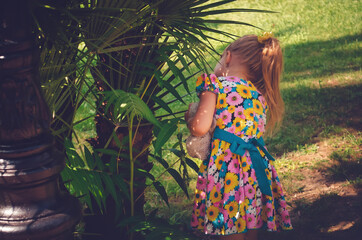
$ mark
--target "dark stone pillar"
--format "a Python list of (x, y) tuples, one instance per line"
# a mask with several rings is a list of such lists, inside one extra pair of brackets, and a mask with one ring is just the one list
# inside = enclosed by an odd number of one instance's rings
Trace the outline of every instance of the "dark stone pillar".
[(27, 5), (28, 1), (15, 0), (1, 1), (0, 0), (0, 240), (32, 239), (30, 240), (73, 239), (72, 234), (75, 226), (80, 218), (80, 209), (78, 201), (67, 193), (61, 191), (59, 185), (59, 174), (64, 166), (64, 156), (53, 149), (53, 139), (49, 132), (50, 117), (48, 108), (41, 94), (38, 73), (39, 49), (35, 43), (35, 39), (32, 30), (34, 26)]

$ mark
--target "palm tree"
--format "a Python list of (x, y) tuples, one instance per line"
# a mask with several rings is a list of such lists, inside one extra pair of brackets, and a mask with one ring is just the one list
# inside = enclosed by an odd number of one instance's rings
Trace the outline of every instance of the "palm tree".
[[(62, 175), (71, 192), (82, 198), (94, 215), (86, 220), (86, 231), (92, 231), (110, 238), (121, 235), (132, 237), (130, 228), (118, 223), (126, 218), (139, 216), (144, 219), (143, 207), (144, 203), (145, 179), (150, 178), (154, 186), (167, 203), (167, 195), (163, 187), (155, 177), (148, 173), (152, 166), (148, 159), (151, 145), (155, 153), (154, 156), (175, 179), (187, 195), (184, 178), (179, 172), (169, 166), (162, 158), (162, 146), (177, 129), (176, 123), (182, 121), (178, 112), (174, 112), (167, 104), (176, 101), (184, 101), (176, 89), (183, 87), (190, 95), (187, 80), (193, 76), (189, 65), (193, 65), (207, 72), (208, 66), (204, 54), (216, 52), (209, 40), (217, 40), (213, 34), (222, 34), (232, 38), (236, 36), (211, 27), (208, 24), (247, 24), (242, 22), (210, 19), (210, 17), (229, 12), (264, 11), (245, 9), (214, 9), (233, 1), (185, 0), (120, 0), (114, 1), (72, 0), (62, 2), (54, 1), (36, 1), (33, 6), (34, 15), (38, 23), (39, 35), (42, 41), (42, 57), (44, 64), (41, 68), (44, 90), (53, 114), (53, 132), (61, 141), (74, 135), (74, 116), (80, 105), (86, 101), (95, 101), (96, 138), (89, 139), (93, 150), (83, 147), (80, 155), (75, 149), (71, 141), (66, 140), (65, 148), (68, 156), (68, 166)], [(196, 169), (194, 161), (187, 158), (183, 151), (175, 151), (184, 167), (188, 165)], [(157, 115), (158, 109), (162, 109), (168, 114)], [(88, 86), (86, 92), (82, 92), (84, 85)]]

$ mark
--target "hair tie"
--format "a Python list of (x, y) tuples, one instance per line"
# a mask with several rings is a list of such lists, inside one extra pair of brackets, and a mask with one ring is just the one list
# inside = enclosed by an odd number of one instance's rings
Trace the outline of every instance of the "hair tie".
[(264, 42), (267, 41), (269, 39), (273, 37), (273, 33), (271, 32), (264, 32), (263, 34), (258, 36), (258, 42), (262, 44), (266, 43)]

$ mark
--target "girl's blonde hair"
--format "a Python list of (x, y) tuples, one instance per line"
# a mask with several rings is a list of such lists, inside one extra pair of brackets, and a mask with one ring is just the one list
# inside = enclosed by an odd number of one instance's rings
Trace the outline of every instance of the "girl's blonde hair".
[(240, 57), (241, 64), (245, 64), (249, 70), (249, 72), (245, 73), (247, 80), (251, 81), (255, 86), (263, 95), (268, 105), (269, 109), (267, 125), (266, 127), (268, 134), (271, 134), (273, 130), (281, 123), (284, 111), (284, 103), (282, 99), (279, 86), (283, 65), (283, 60), (282, 51), (278, 40), (272, 37), (263, 41), (260, 43), (256, 35), (247, 35), (240, 38), (228, 46), (226, 50)]

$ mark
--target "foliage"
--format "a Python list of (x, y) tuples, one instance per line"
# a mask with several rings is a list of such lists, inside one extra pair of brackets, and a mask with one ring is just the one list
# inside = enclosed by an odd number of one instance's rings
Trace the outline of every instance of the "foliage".
[[(213, 19), (211, 18), (229, 12), (269, 12), (260, 10), (236, 8), (232, 9), (220, 8), (233, 1), (183, 0), (103, 1), (81, 0), (58, 1), (52, 0), (39, 0), (28, 3), (36, 22), (36, 28), (41, 46), (41, 72), (42, 86), (53, 115), (52, 132), (60, 143), (65, 142), (64, 147), (67, 157), (66, 168), (62, 173), (62, 177), (71, 193), (75, 195), (90, 209), (94, 210), (96, 206), (102, 213), (106, 213), (110, 198), (117, 203), (116, 220), (141, 216), (135, 216), (135, 204), (149, 186), (154, 186), (164, 201), (168, 204), (168, 196), (160, 180), (165, 172), (169, 173), (187, 196), (188, 166), (197, 171), (197, 164), (187, 156), (182, 146), (182, 135), (179, 133), (177, 144), (168, 150), (164, 147), (168, 139), (179, 129), (178, 125), (183, 121), (179, 115), (182, 111), (174, 111), (168, 104), (175, 102), (185, 103), (183, 99), (185, 95), (180, 95), (180, 86), (190, 95), (187, 80), (194, 76), (191, 65), (208, 72), (209, 65), (204, 56), (217, 52), (210, 41), (220, 41), (214, 36), (222, 35), (230, 39), (237, 36), (215, 28), (212, 24), (234, 24), (251, 25), (241, 21)], [(96, 118), (98, 143), (93, 143), (90, 149), (80, 138), (74, 130), (75, 126), (95, 116), (93, 115), (75, 121), (75, 113), (85, 103), (92, 107)], [(154, 153), (150, 155), (164, 167), (164, 172), (156, 177), (149, 173), (143, 160), (147, 161), (148, 153), (152, 148)], [(171, 165), (164, 160), (163, 155), (166, 150), (178, 157), (179, 169), (175, 170), (175, 162)], [(149, 228), (134, 230), (140, 232), (155, 231), (161, 227), (151, 224)], [(148, 178), (151, 182), (146, 185), (135, 180), (141, 177)], [(77, 143), (84, 143), (75, 146), (70, 139), (74, 135)], [(153, 134), (149, 133), (144, 129), (153, 129)], [(151, 220), (145, 219), (145, 223), (149, 225)], [(130, 214), (126, 213), (130, 205)], [(132, 225), (130, 220), (126, 226)]]

